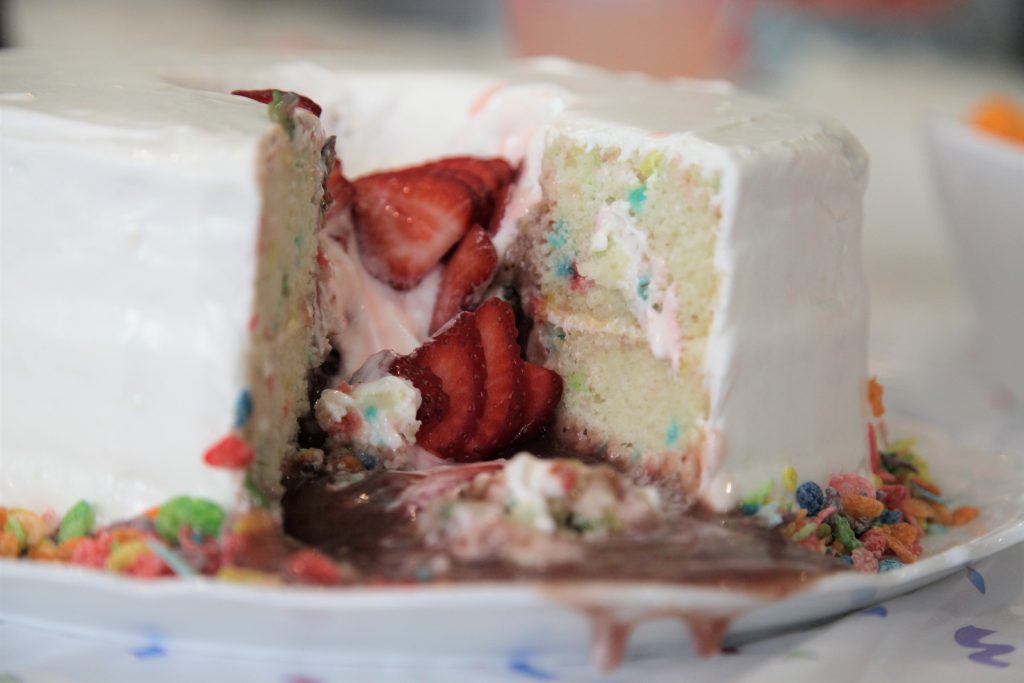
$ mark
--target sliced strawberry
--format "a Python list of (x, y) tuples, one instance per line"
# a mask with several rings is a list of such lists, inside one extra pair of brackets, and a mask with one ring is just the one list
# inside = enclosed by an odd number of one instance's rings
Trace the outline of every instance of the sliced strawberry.
[[(251, 90), (239, 89), (231, 91), (231, 94), (244, 97), (266, 104), (268, 104), (274, 101), (274, 94), (277, 93), (279, 98), (287, 91), (272, 89), (255, 89)], [(297, 106), (307, 110), (314, 114), (315, 116), (320, 117), (323, 109), (315, 102), (311, 99), (300, 94), (294, 93), (298, 99)]]
[(480, 336), (471, 314), (467, 313), (457, 318), (436, 336), (407, 357), (413, 363), (429, 369), (441, 382), (441, 390), (448, 398), (448, 408), (441, 419), (422, 424), (416, 436), (417, 443), (425, 449), (442, 457), (461, 460), (466, 458), (462, 448), (474, 433), (484, 406), (484, 387), (485, 377), (484, 354)]
[(357, 179), (354, 184), (356, 193), (355, 208), (356, 234), (364, 265), (373, 276), (399, 289), (409, 289), (416, 285), (462, 237), (469, 228), (476, 206), (476, 197), (467, 185), (452, 175), (405, 171), (379, 173)]
[(348, 206), (352, 202), (355, 192), (354, 186), (343, 174), (340, 160), (336, 159), (326, 181), (326, 188), (331, 197), (331, 208)]
[(492, 456), (499, 448), (509, 443), (523, 425), (524, 387), (524, 362), (520, 359), (514, 310), (508, 303), (497, 298), (491, 298), (479, 307), (474, 314), (475, 322), (481, 337), (486, 367), (485, 394), (485, 404), (476, 430), (463, 449), (474, 460)]
[(389, 368), (390, 373), (410, 381), (421, 394), (421, 403), (416, 415), (416, 419), (421, 422), (421, 426), (440, 422), (446, 414), (449, 404), (449, 397), (443, 390), (442, 382), (430, 369), (415, 362), (408, 356), (403, 356), (396, 359)]
[(495, 198), (495, 205), (488, 226), (488, 232), (491, 234), (496, 234), (503, 218), (511, 195), (512, 189), (511, 185), (505, 185)]
[(523, 425), (515, 439), (519, 441), (537, 437), (550, 422), (563, 393), (563, 380), (557, 373), (538, 365), (524, 361), (525, 396)]
[(488, 234), (478, 226), (474, 226), (463, 238), (458, 247), (444, 267), (430, 326), (431, 333), (437, 330), (460, 311), (468, 307), (477, 292), (491, 280), (497, 265), (498, 256), (492, 241)]
[(479, 178), (485, 185), (489, 192), (495, 195), (504, 187), (510, 184), (514, 178), (513, 168), (505, 160), (498, 158), (485, 159), (465, 156), (467, 157), (449, 157), (438, 160), (428, 165), (450, 171), (464, 172)]

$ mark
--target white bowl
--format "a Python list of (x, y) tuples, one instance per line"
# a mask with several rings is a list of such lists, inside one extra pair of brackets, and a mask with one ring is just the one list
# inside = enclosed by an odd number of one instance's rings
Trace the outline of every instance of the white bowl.
[(929, 125), (927, 133), (930, 156), (948, 227), (951, 231), (966, 280), (975, 304), (980, 337), (983, 344), (991, 380), (1014, 393), (1017, 410), (1024, 410), (1024, 145), (990, 135), (957, 121), (935, 120)]

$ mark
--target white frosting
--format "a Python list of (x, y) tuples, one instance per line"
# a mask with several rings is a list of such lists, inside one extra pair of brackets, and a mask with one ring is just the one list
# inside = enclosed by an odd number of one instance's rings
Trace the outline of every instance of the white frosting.
[[(710, 441), (704, 457), (702, 493), (715, 506), (729, 505), (738, 491), (761, 484), (788, 463), (807, 477), (856, 466), (866, 449), (861, 411), (866, 359), (866, 293), (860, 270), (859, 223), (866, 164), (862, 150), (847, 132), (828, 121), (736, 93), (721, 83), (656, 84), (639, 77), (617, 77), (555, 61), (525, 62), (482, 74), (402, 70), (347, 63), (329, 65), (249, 59), (77, 60), (10, 51), (0, 56), (1, 268), (0, 504), (65, 508), (79, 497), (98, 501), (102, 518), (129, 515), (180, 492), (230, 502), (236, 485), (228, 474), (203, 466), (200, 453), (230, 428), (235, 397), (242, 388), (259, 204), (254, 173), (255, 145), (268, 126), (262, 105), (222, 94), (234, 88), (273, 86), (302, 92), (320, 103), (349, 175), (450, 154), (504, 155), (522, 164), (521, 179), (495, 241), (501, 254), (513, 239), (517, 222), (536, 209), (543, 134), (554, 126), (601, 145), (662, 149), (722, 174), (722, 223), (715, 257), (723, 288), (706, 358)], [(341, 297), (333, 303), (335, 314), (356, 313), (347, 367), (385, 344), (405, 353), (425, 335), (430, 283), (417, 294), (397, 295), (365, 275), (357, 261), (337, 252), (328, 255)], [(648, 337), (671, 358), (679, 335), (648, 320)]]

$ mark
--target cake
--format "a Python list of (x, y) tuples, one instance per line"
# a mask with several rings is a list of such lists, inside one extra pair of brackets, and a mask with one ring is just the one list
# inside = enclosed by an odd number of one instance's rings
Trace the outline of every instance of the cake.
[[(359, 233), (373, 181), (442, 158), (489, 159), (510, 169), (487, 199), (490, 224), (479, 228), (493, 248), (495, 264), (453, 307), (473, 308), (492, 295), (521, 302), (526, 366), (538, 377), (562, 377), (552, 435), (562, 449), (612, 461), (641, 481), (664, 480), (722, 511), (792, 467), (813, 479), (858, 467), (867, 453), (866, 293), (859, 264), (860, 205), (866, 176), (865, 156), (855, 140), (835, 122), (742, 94), (723, 84), (682, 81), (664, 83), (547, 60), (521, 63), (494, 73), (388, 70), (378, 66), (244, 61), (71, 65), (30, 53), (7, 53), (3, 59), (3, 451), (2, 504), (64, 508), (80, 497), (100, 501), (104, 519), (128, 515), (185, 490), (228, 505), (238, 497), (240, 473), (206, 466), (200, 456), (252, 461), (245, 478), (263, 497), (280, 498), (282, 470), (304, 450), (301, 422), (315, 419), (324, 377), (347, 382), (370, 361), (383, 349), (408, 359), (444, 322), (436, 314), (443, 264), (400, 283), (381, 273), (379, 246)], [(267, 123), (264, 104), (229, 92), (271, 85), (279, 90), (271, 106), (282, 126)], [(441, 450), (431, 454), (453, 460), (498, 456), (494, 448), (469, 455)], [(394, 397), (416, 384), (407, 374), (390, 384)], [(435, 262), (463, 238), (439, 245)], [(328, 191), (336, 157), (340, 184)], [(407, 418), (402, 443), (415, 443)]]

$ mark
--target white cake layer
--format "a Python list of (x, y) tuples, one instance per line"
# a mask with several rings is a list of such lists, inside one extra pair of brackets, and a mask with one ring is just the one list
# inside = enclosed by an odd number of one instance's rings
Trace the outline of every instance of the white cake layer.
[[(76, 61), (18, 52), (0, 55), (0, 162), (2, 166), (2, 383), (0, 504), (62, 507), (81, 496), (102, 502), (106, 516), (129, 514), (179, 492), (229, 500), (234, 491), (230, 478), (201, 464), (201, 450), (230, 427), (236, 393), (241, 389), (258, 209), (254, 164), (255, 143), (267, 126), (263, 106), (222, 94), (234, 88), (279, 87), (304, 93), (324, 106), (323, 125), (338, 137), (338, 151), (350, 176), (448, 154), (502, 155), (523, 163), (521, 181), (495, 241), (502, 253), (515, 236), (516, 223), (537, 209), (539, 162), (548, 126), (557, 125), (602, 144), (664, 145), (723, 173), (723, 222), (715, 260), (724, 280), (707, 367), (714, 444), (705, 455), (704, 496), (719, 508), (734, 500), (737, 492), (778, 476), (779, 462), (796, 462), (800, 475), (855, 468), (866, 451), (862, 408), (866, 363), (866, 292), (860, 273), (859, 224), (866, 165), (863, 152), (849, 134), (829, 121), (737, 94), (725, 85), (683, 81), (669, 85), (575, 67), (559, 61), (524, 62), (489, 72), (452, 72), (383, 68), (335, 55), (312, 63), (262, 58)], [(408, 320), (403, 301), (384, 292), (374, 314), (381, 320)], [(350, 337), (353, 348), (373, 346), (364, 339)]]

